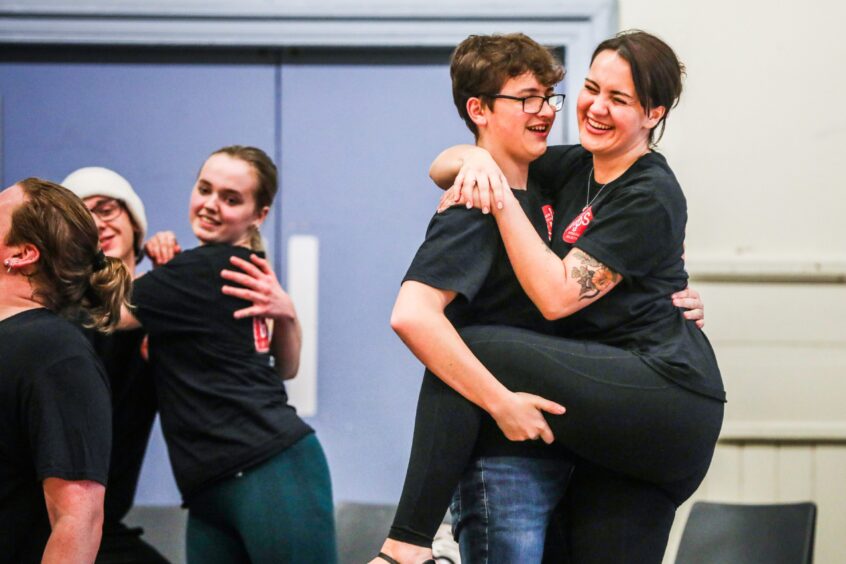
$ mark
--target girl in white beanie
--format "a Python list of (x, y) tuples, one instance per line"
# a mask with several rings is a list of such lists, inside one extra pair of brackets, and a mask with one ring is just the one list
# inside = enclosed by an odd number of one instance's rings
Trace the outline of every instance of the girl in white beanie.
[[(85, 334), (100, 358), (109, 378), (112, 397), (112, 450), (106, 494), (102, 542), (97, 557), (97, 564), (122, 563), (166, 564), (167, 560), (141, 538), (141, 529), (128, 527), (122, 522), (132, 505), (157, 406), (152, 374), (143, 351), (146, 336), (143, 330), (122, 331), (107, 335), (84, 328)], [(118, 173), (102, 167), (84, 167), (73, 172), (61, 183), (81, 198), (91, 214), (97, 227), (100, 245), (105, 255), (120, 259), (135, 278), (137, 264), (143, 256), (142, 247), (147, 228), (144, 205), (128, 181)]]

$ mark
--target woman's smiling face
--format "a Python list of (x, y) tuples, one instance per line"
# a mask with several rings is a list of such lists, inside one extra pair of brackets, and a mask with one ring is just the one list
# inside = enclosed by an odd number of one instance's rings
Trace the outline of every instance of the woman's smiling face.
[(91, 213), (97, 227), (101, 248), (106, 256), (117, 258), (125, 262), (134, 260), (135, 248), (136, 229), (124, 204), (118, 200), (110, 197), (96, 195), (83, 199), (84, 203)]
[(663, 114), (663, 107), (654, 108), (647, 114), (637, 96), (629, 63), (612, 50), (606, 50), (599, 53), (593, 61), (577, 102), (577, 114), (581, 144), (597, 158), (614, 158), (629, 154), (641, 154), (649, 149), (649, 133)]
[(258, 228), (266, 216), (268, 208), (256, 209), (256, 191), (258, 182), (256, 173), (250, 163), (223, 153), (217, 153), (208, 158), (201, 169), (192, 192), (189, 208), (189, 218), (194, 234), (203, 244), (212, 243), (223, 243), (244, 246), (249, 246), (252, 227)]

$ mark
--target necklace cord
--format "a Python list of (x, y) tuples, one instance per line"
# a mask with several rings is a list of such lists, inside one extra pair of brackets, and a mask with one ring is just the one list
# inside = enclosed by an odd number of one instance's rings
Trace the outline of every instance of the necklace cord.
[(590, 198), (591, 181), (593, 177), (594, 167), (592, 166), (588, 177), (586, 191), (586, 206), (582, 209), (587, 209), (598, 197), (606, 186), (608, 186), (613, 180), (601, 186), (593, 198)]

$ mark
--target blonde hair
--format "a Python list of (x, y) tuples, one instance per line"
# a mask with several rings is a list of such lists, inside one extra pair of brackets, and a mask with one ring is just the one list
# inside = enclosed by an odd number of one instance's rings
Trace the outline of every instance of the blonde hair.
[(76, 319), (83, 311), (89, 318), (88, 325), (104, 332), (111, 332), (120, 320), (121, 307), (128, 304), (127, 300), (131, 287), (131, 275), (120, 259), (104, 256), (99, 246), (98, 231), (91, 215), (80, 199), (69, 190), (57, 184), (37, 178), (28, 178), (17, 183), (24, 190), (25, 200), (12, 214), (11, 227), (6, 239), (7, 245), (33, 244), (39, 251), (40, 257), (30, 278), (34, 289), (34, 298), (48, 309), (69, 318)]

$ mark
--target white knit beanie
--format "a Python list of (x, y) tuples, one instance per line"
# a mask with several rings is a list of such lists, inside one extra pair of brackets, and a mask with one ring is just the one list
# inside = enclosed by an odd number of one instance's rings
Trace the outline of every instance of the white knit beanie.
[(143, 244), (147, 230), (147, 221), (143, 203), (130, 184), (125, 178), (112, 170), (100, 167), (84, 167), (73, 172), (62, 181), (61, 185), (69, 189), (82, 199), (94, 196), (104, 196), (114, 198), (122, 201), (140, 232), (136, 246), (136, 253), (140, 257), (140, 248)]

